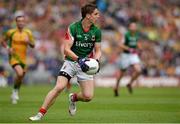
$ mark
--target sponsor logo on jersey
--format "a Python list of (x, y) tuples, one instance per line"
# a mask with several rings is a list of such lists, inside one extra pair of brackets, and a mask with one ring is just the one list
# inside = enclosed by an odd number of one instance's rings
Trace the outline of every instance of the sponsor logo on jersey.
[(93, 47), (93, 43), (86, 43), (78, 41), (76, 43), (77, 48), (78, 47), (82, 47), (89, 48)]
[(137, 38), (135, 37), (129, 37), (129, 41), (131, 42), (127, 43), (131, 46), (136, 46), (137, 44)]
[(135, 37), (129, 37), (129, 40), (132, 41), (136, 41), (138, 39)]

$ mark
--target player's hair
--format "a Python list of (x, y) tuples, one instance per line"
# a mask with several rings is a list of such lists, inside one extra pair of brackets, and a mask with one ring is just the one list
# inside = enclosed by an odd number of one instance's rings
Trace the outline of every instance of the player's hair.
[(19, 15), (21, 16), (16, 16), (15, 20), (17, 21), (19, 17), (20, 18), (23, 17), (24, 19), (24, 15)]
[(87, 4), (81, 8), (81, 12), (82, 18), (85, 18), (86, 16), (86, 14), (92, 14), (93, 12), (97, 7), (95, 4)]

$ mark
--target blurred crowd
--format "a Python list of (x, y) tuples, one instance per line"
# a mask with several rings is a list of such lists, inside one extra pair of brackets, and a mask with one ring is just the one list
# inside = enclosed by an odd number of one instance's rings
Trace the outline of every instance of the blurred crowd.
[[(98, 25), (102, 30), (102, 47), (103, 55), (101, 61), (101, 73), (98, 75), (105, 76), (112, 76), (116, 75), (116, 61), (121, 51), (118, 46), (119, 43), (127, 29), (128, 23), (134, 20), (137, 24), (141, 35), (141, 43), (143, 48), (141, 51), (141, 55), (144, 76), (150, 76), (154, 77), (159, 76), (169, 76), (180, 77), (180, 0), (95, 0), (30, 0), (26, 1), (22, 0), (0, 0), (0, 33), (1, 35), (10, 28), (15, 27), (14, 17), (22, 13), (26, 15), (27, 19), (27, 26), (32, 30), (36, 40), (36, 46), (35, 50), (28, 49), (28, 74), (27, 79), (31, 83), (33, 78), (38, 80), (39, 77), (49, 80), (50, 82), (56, 77), (64, 59), (63, 52), (63, 45), (65, 33), (69, 24), (81, 18), (80, 9), (82, 6), (88, 2), (96, 3), (101, 13), (101, 17)], [(11, 77), (14, 73), (8, 63), (7, 51), (0, 46), (0, 64), (7, 72), (7, 76)], [(9, 78), (10, 83), (12, 79)], [(32, 79), (28, 79), (29, 76)]]

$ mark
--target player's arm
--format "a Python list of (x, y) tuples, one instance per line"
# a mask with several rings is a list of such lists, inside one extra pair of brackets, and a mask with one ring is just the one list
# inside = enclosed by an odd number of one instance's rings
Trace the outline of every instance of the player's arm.
[(12, 54), (13, 53), (13, 49), (12, 48), (8, 46), (7, 42), (9, 38), (11, 31), (9, 31), (5, 33), (0, 39), (0, 43), (3, 47), (7, 49), (9, 54)]
[(65, 36), (64, 49), (64, 53), (65, 55), (70, 57), (75, 61), (79, 60), (78, 59), (78, 57), (71, 49), (72, 46), (74, 41), (74, 37), (69, 33), (69, 29)]
[(129, 51), (127, 50), (131, 49), (127, 46), (121, 43), (119, 44), (121, 45), (119, 45), (121, 49)]
[(94, 59), (100, 60), (101, 54), (102, 56), (101, 48), (101, 44), (99, 43), (95, 43), (94, 51), (95, 51), (94, 55)]
[(137, 49), (136, 50), (139, 55), (141, 55), (141, 54), (143, 51), (143, 44), (142, 43), (143, 41), (139, 39), (137, 43)]
[(75, 61), (77, 61), (78, 57), (71, 49), (72, 45), (73, 45), (73, 41), (71, 40), (66, 40), (65, 43), (64, 53), (65, 55), (70, 57)]
[(0, 42), (3, 47), (7, 49), (10, 47), (8, 46), (7, 43), (4, 39), (5, 38), (0, 38)]
[(35, 46), (35, 43), (33, 42), (29, 42), (28, 45), (32, 48), (36, 47)]
[(93, 58), (99, 61), (102, 53), (101, 50), (101, 38), (102, 34), (101, 36), (101, 30), (97, 30), (96, 33), (96, 40), (94, 48), (94, 57)]
[(138, 40), (137, 44), (137, 48), (140, 50), (144, 49), (143, 48), (142, 44), (142, 40)]
[(3, 47), (8, 49), (9, 48), (6, 41), (8, 40), (7, 32), (6, 34), (1, 36), (0, 39), (0, 43)]
[(4, 33), (4, 35), (2, 35), (2, 37), (0, 39), (1, 44), (4, 48), (9, 49), (11, 47), (9, 47), (7, 42), (9, 38), (11, 31), (7, 31), (9, 32)]
[(26, 37), (25, 42), (27, 42), (30, 47), (33, 48), (35, 47), (35, 42), (32, 32), (29, 30), (27, 30), (27, 32), (28, 36)]
[(97, 72), (97, 74), (100, 70), (100, 61), (99, 61), (102, 53), (101, 50), (101, 44), (99, 43), (95, 43), (94, 51), (95, 51), (94, 59), (96, 59), (96, 60), (99, 64), (99, 68)]
[(127, 50), (127, 52), (130, 48), (124, 44), (125, 40), (125, 37), (122, 37), (121, 41), (120, 39), (119, 47), (124, 50)]
[(121, 49), (128, 51), (131, 53), (136, 53), (137, 52), (136, 49), (128, 47), (128, 46), (124, 44), (126, 38), (126, 34), (125, 37), (122, 38), (119, 45)]

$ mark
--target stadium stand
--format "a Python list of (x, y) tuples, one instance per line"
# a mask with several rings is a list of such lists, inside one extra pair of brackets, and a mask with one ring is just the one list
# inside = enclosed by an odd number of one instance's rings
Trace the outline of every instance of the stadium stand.
[[(99, 25), (103, 30), (102, 47), (103, 52), (102, 63), (102, 67), (99, 76), (116, 76), (117, 74), (115, 64), (119, 54), (121, 52), (117, 46), (123, 35), (127, 31), (127, 26), (130, 21), (136, 21), (140, 30), (143, 47), (141, 54), (141, 57), (143, 61), (143, 75), (149, 77), (173, 77), (180, 78), (180, 13), (180, 1), (178, 0), (137, 0), (113, 0), (113, 3), (109, 0), (95, 0), (102, 13), (102, 16)], [(42, 82), (34, 79), (38, 78), (32, 76), (37, 74), (41, 77), (50, 82), (53, 82), (53, 78), (56, 76), (61, 64), (63, 60), (63, 49), (64, 35), (69, 24), (80, 17), (79, 13), (80, 6), (84, 4), (83, 0), (62, 0), (28, 0), (30, 1), (18, 0), (11, 1), (9, 0), (1, 0), (0, 5), (0, 32), (1, 36), (7, 29), (14, 26), (13, 20), (15, 16), (22, 12), (27, 15), (28, 27), (33, 30), (36, 40), (36, 50), (32, 51), (28, 51), (29, 56), (28, 60), (29, 72), (26, 77), (26, 82), (30, 84), (33, 78), (33, 82)], [(7, 72), (8, 81), (10, 85), (13, 76), (13, 73), (8, 63), (7, 51), (1, 47), (0, 50), (0, 64), (4, 67)], [(47, 76), (43, 76), (40, 72), (42, 68), (44, 73), (45, 71)]]

